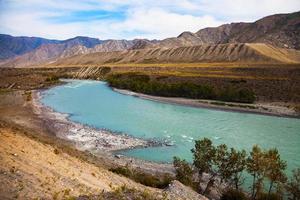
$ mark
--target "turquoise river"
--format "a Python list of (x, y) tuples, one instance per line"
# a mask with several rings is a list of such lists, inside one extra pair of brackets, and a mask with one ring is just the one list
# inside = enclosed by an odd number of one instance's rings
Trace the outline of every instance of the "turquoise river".
[(120, 153), (129, 156), (149, 160), (161, 162), (171, 162), (173, 156), (179, 156), (186, 159), (191, 160), (192, 156), (190, 150), (194, 144), (194, 140), (200, 139), (204, 137), (208, 137), (216, 144), (224, 143), (231, 147), (249, 150), (255, 143), (265, 148), (277, 147), (283, 159), (287, 161), (288, 165), (288, 171), (300, 166), (300, 119), (278, 117), (236, 112), (230, 112), (201, 108), (196, 108), (156, 102), (118, 93), (109, 88), (105, 82), (98, 81), (76, 80), (67, 80), (67, 84), (51, 88), (43, 92), (42, 103), (58, 112), (70, 114), (70, 120), (101, 129), (108, 129), (112, 131), (121, 132), (137, 137), (150, 139), (154, 138), (158, 139), (171, 141), (175, 146), (154, 147), (150, 148), (129, 150)]

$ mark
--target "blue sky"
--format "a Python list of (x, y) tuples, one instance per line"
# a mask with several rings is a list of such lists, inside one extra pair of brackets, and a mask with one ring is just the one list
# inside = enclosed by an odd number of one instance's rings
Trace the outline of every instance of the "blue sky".
[(224, 23), (237, 22), (250, 22), (271, 14), (295, 12), (300, 10), (300, 0), (87, 0), (83, 1), (77, 0), (0, 0), (0, 32), (6, 34), (45, 37), (55, 39), (65, 39), (77, 36), (85, 36), (94, 37), (102, 39), (132, 39), (137, 38), (160, 39), (176, 36), (185, 31), (190, 31), (195, 32), (202, 28), (218, 26)]

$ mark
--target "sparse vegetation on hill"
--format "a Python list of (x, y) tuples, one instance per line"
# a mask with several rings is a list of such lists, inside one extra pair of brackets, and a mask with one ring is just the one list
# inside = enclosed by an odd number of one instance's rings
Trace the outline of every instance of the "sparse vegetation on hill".
[(125, 185), (122, 186), (117, 188), (113, 191), (109, 192), (102, 192), (101, 194), (95, 195), (83, 195), (77, 198), (73, 198), (79, 200), (115, 200), (117, 199), (124, 200), (167, 200), (167, 197), (162, 196), (154, 195), (150, 192), (146, 190), (142, 191), (137, 190), (135, 189), (129, 188)]
[(174, 157), (173, 160), (173, 164), (176, 171), (176, 179), (178, 180), (182, 183), (193, 188), (195, 188), (197, 187), (195, 183), (194, 185), (193, 179), (193, 176), (194, 172), (192, 167), (190, 165), (186, 160), (181, 160), (180, 158), (176, 157)]
[(146, 186), (148, 186), (162, 189), (167, 187), (173, 179), (170, 175), (166, 174), (165, 175), (160, 177), (142, 172), (134, 169), (132, 169), (128, 166), (123, 166), (125, 167), (116, 167), (109, 170), (113, 172), (122, 175), (131, 179)]
[(125, 74), (120, 74), (110, 75), (107, 79), (110, 86), (121, 89), (126, 89), (142, 93), (159, 96), (172, 97), (183, 97), (195, 99), (209, 99), (226, 101), (248, 103), (252, 103), (255, 101), (255, 97), (254, 93), (250, 89), (244, 88), (236, 88), (232, 87), (221, 90), (217, 90), (210, 85), (200, 85), (188, 82), (168, 83), (161, 82), (157, 80), (151, 80), (149, 76), (144, 74), (129, 73)]

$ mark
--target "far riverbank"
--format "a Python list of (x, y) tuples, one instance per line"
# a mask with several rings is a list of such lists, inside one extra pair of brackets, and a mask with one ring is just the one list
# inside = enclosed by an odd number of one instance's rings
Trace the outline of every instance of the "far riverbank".
[(275, 103), (258, 103), (250, 104), (242, 103), (226, 102), (210, 100), (194, 99), (183, 98), (177, 97), (168, 97), (154, 96), (141, 93), (138, 93), (127, 90), (113, 88), (113, 90), (120, 93), (125, 95), (129, 95), (148, 100), (156, 101), (164, 103), (167, 103), (193, 107), (213, 109), (225, 111), (250, 113), (281, 117), (300, 118), (300, 114), (295, 111), (292, 107), (282, 106), (284, 105), (279, 105)]

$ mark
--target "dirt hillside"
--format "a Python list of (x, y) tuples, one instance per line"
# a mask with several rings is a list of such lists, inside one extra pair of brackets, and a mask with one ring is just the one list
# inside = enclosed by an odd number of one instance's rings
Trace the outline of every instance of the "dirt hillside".
[[(124, 177), (119, 176), (107, 170), (99, 168), (62, 152), (49, 145), (46, 145), (19, 134), (15, 130), (6, 128), (0, 128), (0, 150), (1, 154), (0, 177), (0, 199), (10, 199), (14, 198), (23, 199), (31, 199), (41, 197), (48, 199), (63, 198), (63, 197), (76, 196), (93, 193), (97, 194), (103, 191), (110, 191), (115, 188), (127, 185), (133, 188), (142, 188), (144, 187)], [(150, 189), (154, 192), (156, 190)]]
[(112, 63), (176, 63), (211, 62), (226, 62), (249, 63), (300, 63), (300, 51), (283, 49), (277, 48), (270, 45), (262, 44), (220, 44), (218, 45), (206, 45), (166, 49), (162, 48), (154, 49), (147, 49), (126, 51), (114, 52), (105, 52), (74, 56), (69, 58), (63, 59), (49, 65), (56, 66), (81, 65), (98, 65)]

